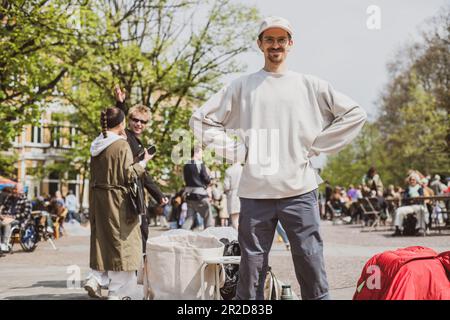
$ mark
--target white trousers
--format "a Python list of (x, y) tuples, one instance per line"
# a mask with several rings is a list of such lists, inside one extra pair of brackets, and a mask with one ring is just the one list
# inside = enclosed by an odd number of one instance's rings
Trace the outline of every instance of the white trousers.
[(135, 271), (106, 271), (104, 272), (95, 270), (91, 270), (90, 274), (87, 277), (87, 279), (94, 278), (98, 282), (100, 286), (108, 286), (109, 296), (116, 296), (121, 297), (128, 296), (135, 292), (137, 287), (137, 279)]
[(403, 222), (408, 214), (415, 214), (417, 219), (416, 228), (425, 230), (427, 225), (429, 221), (429, 214), (427, 208), (423, 205), (412, 205), (410, 206), (405, 206), (397, 208), (395, 214), (394, 226), (398, 227), (401, 230), (403, 230)]

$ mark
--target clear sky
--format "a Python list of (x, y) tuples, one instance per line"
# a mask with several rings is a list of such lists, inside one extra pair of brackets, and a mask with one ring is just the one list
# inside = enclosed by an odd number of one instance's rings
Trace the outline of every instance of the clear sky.
[[(399, 48), (419, 37), (419, 28), (424, 25), (425, 20), (437, 14), (442, 7), (449, 4), (450, 0), (301, 0), (240, 0), (240, 2), (256, 6), (260, 11), (262, 16), (275, 15), (284, 17), (290, 21), (295, 31), (295, 46), (288, 57), (289, 69), (302, 73), (313, 74), (328, 81), (338, 90), (348, 95), (360, 104), (369, 115), (369, 119), (374, 119), (377, 113), (375, 102), (382, 88), (387, 82), (386, 64)], [(258, 52), (255, 44), (255, 50), (240, 57), (248, 65), (247, 74), (259, 70), (263, 65), (263, 56)], [(374, 16), (366, 11), (372, 4), (380, 8), (380, 30), (370, 30), (367, 26), (367, 20)], [(321, 157), (313, 163), (321, 167), (326, 157)]]

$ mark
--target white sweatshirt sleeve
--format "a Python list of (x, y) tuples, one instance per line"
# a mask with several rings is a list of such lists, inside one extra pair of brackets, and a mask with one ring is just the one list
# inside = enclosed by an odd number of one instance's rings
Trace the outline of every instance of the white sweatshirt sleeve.
[(203, 146), (211, 148), (215, 151), (216, 155), (227, 160), (231, 163), (238, 161), (245, 162), (246, 154), (247, 153), (245, 144), (242, 140), (242, 138), (238, 139), (230, 136), (226, 129), (239, 129), (239, 108), (233, 104), (233, 85), (228, 85), (215, 94), (201, 107), (194, 112), (190, 120), (189, 124), (193, 131), (196, 138), (201, 141)]
[(318, 81), (318, 102), (322, 115), (327, 115), (323, 118), (332, 119), (315, 139), (312, 145), (309, 153), (309, 157), (318, 155), (323, 152), (328, 154), (335, 153), (342, 149), (355, 138), (362, 128), (367, 118), (366, 112), (354, 101), (345, 95), (333, 89), (331, 85), (324, 81)]

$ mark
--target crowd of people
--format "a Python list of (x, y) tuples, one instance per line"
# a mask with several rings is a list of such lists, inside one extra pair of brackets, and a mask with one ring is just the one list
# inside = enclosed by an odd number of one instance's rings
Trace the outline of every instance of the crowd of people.
[[(363, 216), (363, 211), (360, 205), (360, 200), (364, 198), (376, 198), (380, 212), (380, 217), (381, 223), (385, 224), (387, 219), (391, 218), (393, 225), (395, 222), (395, 217), (396, 211), (399, 207), (411, 204), (413, 198), (420, 197), (431, 197), (437, 195), (441, 195), (450, 194), (450, 181), (445, 182), (440, 175), (435, 174), (432, 179), (431, 175), (425, 175), (418, 171), (412, 169), (407, 172), (403, 186), (398, 186), (390, 185), (385, 189), (381, 178), (374, 167), (371, 167), (361, 180), (361, 184), (357, 185), (349, 185), (347, 189), (343, 187), (339, 186), (332, 187), (328, 181), (325, 181), (325, 188), (321, 198), (321, 215), (323, 219), (333, 220), (337, 214), (342, 217), (347, 217), (348, 223), (354, 223), (369, 218)], [(432, 206), (430, 200), (423, 200), (429, 214), (436, 210)], [(446, 209), (448, 203), (440, 202), (438, 208), (443, 207)], [(396, 226), (396, 234), (399, 234), (400, 226)]]

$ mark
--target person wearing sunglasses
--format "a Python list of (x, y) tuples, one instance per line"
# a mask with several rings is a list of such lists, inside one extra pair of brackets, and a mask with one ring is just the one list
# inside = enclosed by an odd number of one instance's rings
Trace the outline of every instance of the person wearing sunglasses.
[[(144, 153), (145, 146), (142, 145), (141, 139), (142, 135), (146, 129), (151, 116), (149, 108), (141, 104), (134, 105), (127, 112), (126, 101), (126, 95), (125, 91), (121, 89), (119, 85), (116, 85), (114, 89), (114, 93), (116, 101), (116, 107), (127, 113), (128, 125), (125, 131), (129, 145), (130, 145), (135, 162), (138, 162), (142, 160)], [(153, 180), (147, 170), (142, 180), (142, 186), (146, 189), (159, 205), (166, 205), (169, 201), (160, 190), (159, 188)], [(142, 233), (143, 251), (145, 255), (146, 242), (148, 237), (148, 229), (149, 223), (146, 215), (142, 215), (141, 229)]]

